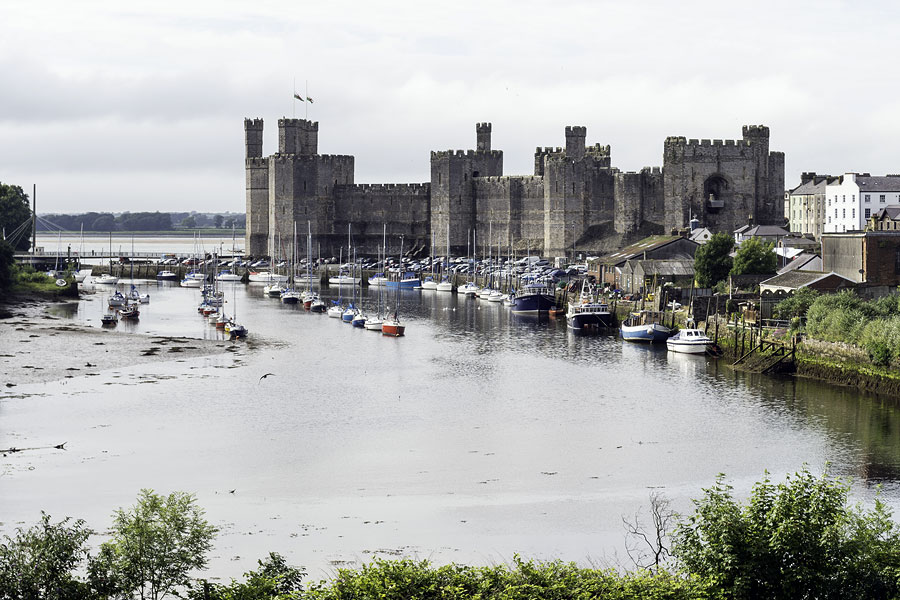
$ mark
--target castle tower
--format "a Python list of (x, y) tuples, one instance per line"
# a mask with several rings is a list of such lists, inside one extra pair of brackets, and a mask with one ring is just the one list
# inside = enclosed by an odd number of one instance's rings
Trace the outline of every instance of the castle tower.
[(262, 157), (263, 135), (263, 120), (258, 118), (256, 119), (244, 119), (245, 131), (245, 142), (246, 158), (257, 158)]
[(481, 151), (491, 151), (491, 136), (492, 124), (488, 122), (476, 124), (476, 135), (477, 139), (476, 150)]
[(262, 256), (268, 253), (269, 215), (269, 178), (268, 159), (264, 158), (262, 153), (263, 125), (263, 119), (245, 119), (245, 143), (246, 215), (245, 252), (254, 256)]
[(279, 154), (293, 154), (307, 156), (317, 155), (318, 123), (302, 119), (293, 119), (283, 118), (278, 120), (279, 132)]
[(571, 159), (576, 160), (581, 160), (585, 154), (586, 127), (582, 126), (568, 126), (565, 128), (566, 146), (566, 156)]

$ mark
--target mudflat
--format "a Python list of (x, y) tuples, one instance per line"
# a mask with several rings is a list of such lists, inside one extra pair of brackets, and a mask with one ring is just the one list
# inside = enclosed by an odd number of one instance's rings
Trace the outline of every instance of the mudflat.
[(0, 389), (8, 390), (19, 385), (56, 381), (62, 379), (98, 373), (102, 371), (131, 365), (194, 357), (233, 351), (233, 345), (229, 341), (195, 339), (170, 336), (152, 336), (76, 324), (71, 320), (55, 316), (48, 311), (55, 304), (39, 299), (15, 299), (2, 305), (4, 319), (0, 317)]

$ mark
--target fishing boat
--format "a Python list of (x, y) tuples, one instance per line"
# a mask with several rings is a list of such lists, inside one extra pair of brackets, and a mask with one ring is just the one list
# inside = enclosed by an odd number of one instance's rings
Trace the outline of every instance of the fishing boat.
[(567, 322), (568, 327), (575, 330), (583, 331), (588, 330), (613, 328), (615, 320), (609, 309), (608, 303), (600, 302), (588, 302), (584, 303), (576, 303), (570, 304), (566, 314)]
[(665, 342), (673, 333), (672, 329), (659, 323), (653, 318), (653, 314), (646, 311), (632, 313), (621, 325), (620, 331), (623, 340), (632, 342), (655, 343)]
[(129, 304), (119, 310), (120, 318), (125, 319), (129, 319), (134, 320), (139, 318), (140, 314), (139, 310), (138, 305), (134, 304)]
[(384, 284), (387, 289), (413, 289), (419, 286), (420, 281), (418, 276), (413, 272), (408, 272), (402, 273), (398, 271), (395, 276), (390, 276)]
[(156, 276), (157, 280), (168, 281), (175, 281), (178, 277), (176, 273), (172, 271), (168, 270), (164, 270), (158, 272)]
[(117, 313), (113, 312), (102, 314), (101, 319), (101, 326), (115, 326), (118, 321), (118, 317)]
[(515, 302), (511, 309), (514, 314), (531, 314), (535, 315), (551, 313), (557, 311), (555, 292), (552, 288), (544, 284), (533, 282), (525, 285), (516, 293)]
[(712, 346), (713, 342), (702, 330), (696, 329), (683, 329), (673, 336), (669, 337), (666, 341), (667, 350), (674, 352), (693, 354), (704, 354)]

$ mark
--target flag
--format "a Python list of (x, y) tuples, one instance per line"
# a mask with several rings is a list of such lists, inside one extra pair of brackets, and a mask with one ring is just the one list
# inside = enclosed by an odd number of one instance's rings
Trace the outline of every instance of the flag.
[(294, 98), (300, 100), (300, 101), (304, 101), (304, 98), (298, 94), (295, 93), (294, 96)]
[(312, 103), (313, 103), (313, 99), (307, 96), (306, 99), (307, 102)]

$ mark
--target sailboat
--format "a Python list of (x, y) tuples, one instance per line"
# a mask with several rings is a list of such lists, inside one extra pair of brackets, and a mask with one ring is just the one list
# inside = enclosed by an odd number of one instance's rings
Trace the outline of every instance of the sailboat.
[(110, 267), (110, 271), (108, 274), (104, 274), (97, 278), (92, 281), (96, 284), (104, 284), (113, 285), (118, 284), (119, 278), (112, 275), (112, 250), (111, 231), (109, 237), (109, 245)]
[[(92, 269), (88, 267), (89, 268), (81, 268), (74, 272), (74, 277), (76, 282), (79, 283), (84, 282), (86, 278), (92, 274)], [(83, 255), (83, 222), (81, 225), (81, 239), (79, 253), (78, 257), (80, 267), (80, 262)]]
[(427, 290), (436, 290), (438, 283), (434, 279), (434, 233), (432, 230), (431, 249), (430, 263), (431, 269), (431, 275), (427, 276), (421, 284), (422, 289)]
[(453, 292), (453, 286), (449, 276), (450, 246), (450, 227), (448, 219), (447, 230), (447, 251), (442, 270), (443, 273), (441, 282), (437, 284), (435, 289), (440, 292)]
[[(384, 286), (387, 279), (384, 272), (377, 272), (377, 273), (368, 279), (369, 287), (375, 287)], [(386, 222), (383, 225), (383, 239), (381, 260), (379, 262), (384, 270), (385, 266), (386, 243)]]
[[(477, 296), (479, 289), (472, 278), (474, 275), (474, 259), (469, 261), (470, 268), (469, 274), (470, 278), (464, 285), (457, 288), (457, 293), (462, 294), (467, 297), (473, 297)], [(473, 232), (473, 256), (474, 254), (474, 230)], [(467, 250), (467, 260), (469, 260), (468, 249)], [(467, 235), (467, 246), (468, 244), (468, 233)]]
[[(397, 288), (396, 295), (396, 303), (393, 315), (384, 319), (382, 326), (382, 334), (396, 337), (403, 336), (405, 332), (405, 327), (400, 323), (399, 312), (401, 292)], [(401, 258), (403, 255), (402, 251), (403, 247), (403, 238), (401, 235), (400, 256)]]
[[(237, 303), (236, 302), (236, 292), (237, 286), (234, 286), (233, 291), (233, 306), (232, 317), (224, 325), (224, 330), (232, 339), (237, 338), (243, 338), (247, 336), (248, 332), (247, 328), (242, 325), (237, 323), (236, 310)], [(219, 328), (217, 323), (217, 329)]]

